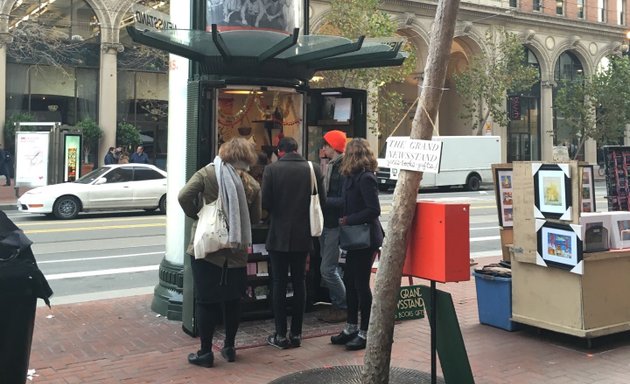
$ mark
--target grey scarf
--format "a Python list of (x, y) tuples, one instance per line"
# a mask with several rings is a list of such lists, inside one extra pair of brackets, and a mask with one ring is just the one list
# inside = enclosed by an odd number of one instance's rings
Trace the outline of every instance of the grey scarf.
[(232, 165), (224, 162), (217, 156), (214, 161), (215, 170), (219, 187), (219, 197), (221, 201), (222, 208), (227, 218), (228, 232), (228, 239), (232, 248), (243, 249), (247, 249), (252, 244), (251, 231), (251, 225), (248, 205), (243, 184), (241, 179)]

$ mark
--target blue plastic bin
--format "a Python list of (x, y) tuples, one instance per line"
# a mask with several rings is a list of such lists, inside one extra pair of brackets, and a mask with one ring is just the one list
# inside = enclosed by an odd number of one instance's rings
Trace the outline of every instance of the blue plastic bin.
[(473, 271), (475, 278), (479, 319), (480, 323), (503, 329), (509, 331), (514, 331), (520, 329), (520, 324), (511, 321), (512, 312), (511, 277), (501, 277), (482, 274)]

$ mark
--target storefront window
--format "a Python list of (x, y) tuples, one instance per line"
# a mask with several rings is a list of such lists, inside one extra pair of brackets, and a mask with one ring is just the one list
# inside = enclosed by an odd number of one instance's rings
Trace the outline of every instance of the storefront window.
[[(559, 87), (562, 87), (563, 82), (570, 81), (582, 81), (584, 73), (582, 65), (578, 58), (572, 53), (567, 51), (561, 54), (556, 63), (554, 77), (558, 87), (553, 88), (553, 96), (555, 97)], [(570, 126), (564, 120), (563, 116), (554, 111), (554, 145), (558, 146), (562, 145), (567, 147), (571, 158), (575, 158), (576, 151), (578, 150), (579, 138), (575, 136)], [(583, 147), (576, 158), (583, 159)]]
[(244, 137), (255, 143), (256, 150), (269, 161), (273, 161), (277, 158), (275, 152), (279, 139), (285, 136), (292, 137), (300, 144), (299, 152), (305, 154), (302, 130), (303, 124), (303, 95), (294, 90), (281, 88), (263, 91), (258, 88), (239, 87), (235, 88), (219, 89), (217, 103), (218, 118), (217, 127), (217, 140), (218, 146), (234, 137)]
[(164, 73), (153, 73), (129, 71), (119, 71), (118, 76), (118, 103), (117, 108), (118, 122), (125, 121), (135, 126), (141, 133), (142, 144), (151, 161), (160, 168), (165, 169), (166, 165), (168, 119), (168, 75)]

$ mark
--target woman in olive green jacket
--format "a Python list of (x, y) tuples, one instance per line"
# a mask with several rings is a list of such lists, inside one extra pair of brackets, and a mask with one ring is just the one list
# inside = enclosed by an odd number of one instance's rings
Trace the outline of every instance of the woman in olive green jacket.
[(196, 221), (197, 215), (204, 202), (209, 203), (217, 199), (220, 193), (222, 206), (227, 218), (231, 247), (201, 256), (194, 257), (193, 241), (197, 220), (193, 225), (190, 242), (187, 251), (191, 260), (195, 292), (196, 317), (200, 336), (201, 348), (198, 352), (189, 354), (188, 361), (192, 364), (208, 367), (213, 365), (212, 341), (215, 328), (223, 308), (226, 338), (221, 354), (229, 362), (235, 361), (235, 351), (234, 344), (240, 316), (240, 300), (245, 291), (247, 279), (246, 270), (248, 249), (251, 245), (251, 224), (259, 223), (261, 214), (261, 200), (260, 187), (256, 180), (247, 173), (248, 167), (256, 162), (256, 156), (253, 145), (243, 138), (236, 138), (222, 145), (217, 159), (195, 173), (179, 193), (178, 200), (185, 214)]

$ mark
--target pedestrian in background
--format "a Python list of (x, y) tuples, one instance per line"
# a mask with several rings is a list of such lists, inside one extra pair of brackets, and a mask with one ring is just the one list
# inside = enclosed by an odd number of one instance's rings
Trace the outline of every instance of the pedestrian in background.
[(131, 156), (129, 162), (134, 163), (141, 163), (148, 164), (149, 160), (148, 156), (144, 151), (144, 147), (142, 146), (138, 146), (136, 150)]
[(342, 215), (343, 207), (342, 190), (344, 178), (341, 173), (340, 169), (346, 144), (346, 134), (339, 130), (333, 130), (328, 132), (323, 136), (324, 142), (322, 150), (324, 157), (329, 159), (324, 180), (324, 189), (326, 196), (326, 204), (323, 208), (324, 226), (322, 233), (319, 239), (321, 260), (320, 271), (322, 279), (329, 292), (332, 308), (320, 317), (321, 321), (333, 323), (345, 321), (347, 308), (346, 301), (346, 292), (339, 268), (340, 251), (339, 246), (339, 220)]
[(216, 326), (219, 322), (221, 313), (224, 315), (225, 339), (221, 354), (229, 363), (236, 359), (235, 340), (240, 320), (240, 301), (246, 290), (247, 278), (246, 272), (248, 249), (251, 245), (251, 224), (260, 222), (261, 204), (260, 186), (246, 171), (257, 160), (253, 144), (242, 138), (235, 138), (220, 146), (219, 155), (215, 160), (195, 173), (179, 193), (178, 200), (187, 217), (198, 220), (197, 214), (204, 204), (221, 198), (222, 207), (226, 216), (232, 247), (207, 254), (204, 259), (196, 259), (193, 250), (193, 240), (197, 222), (192, 225), (190, 242), (187, 251), (191, 261), (195, 291), (196, 321), (199, 331), (201, 346), (199, 352), (189, 354), (188, 359), (189, 363), (205, 367), (211, 367), (215, 361), (212, 351), (212, 342)]
[(3, 149), (1, 145), (0, 146), (0, 175), (4, 175), (5, 177), (5, 186), (10, 186), (10, 178), (11, 180), (10, 173), (10, 167), (8, 163), (10, 159), (10, 156), (9, 156), (7, 151)]
[(109, 147), (108, 151), (104, 158), (104, 165), (116, 164), (117, 162), (115, 156), (115, 152), (114, 154), (115, 148), (113, 147)]
[[(346, 289), (347, 313), (347, 324), (341, 333), (331, 337), (332, 344), (345, 345), (347, 350), (357, 350), (365, 348), (372, 300), (370, 285), (371, 270), (375, 255), (383, 241), (384, 234), (379, 220), (380, 210), (377, 181), (375, 174), (377, 167), (377, 160), (365, 139), (355, 138), (347, 144), (341, 167), (341, 173), (346, 176), (343, 187), (344, 193), (344, 207), (340, 225), (349, 225), (370, 224), (371, 230), (370, 246), (364, 249), (348, 250), (346, 256), (346, 263), (343, 277)], [(361, 315), (359, 324), (359, 311)]]
[[(275, 333), (268, 336), (267, 343), (281, 349), (300, 346), (304, 311), (306, 298), (305, 273), (307, 254), (312, 250), (313, 244), (310, 230), (309, 211), (311, 190), (311, 173), (308, 161), (297, 153), (298, 145), (296, 140), (290, 137), (284, 137), (279, 141), (278, 150), (279, 160), (265, 167), (263, 175), (262, 192), (262, 207), (268, 212), (270, 219), (269, 230), (266, 242), (266, 248), (270, 256), (272, 271), (272, 301), (275, 323)], [(291, 329), (287, 340), (287, 285), (289, 268), (294, 292), (292, 306)], [(318, 191), (324, 191), (320, 167), (314, 166)], [(325, 194), (318, 193), (322, 207), (325, 203)]]

